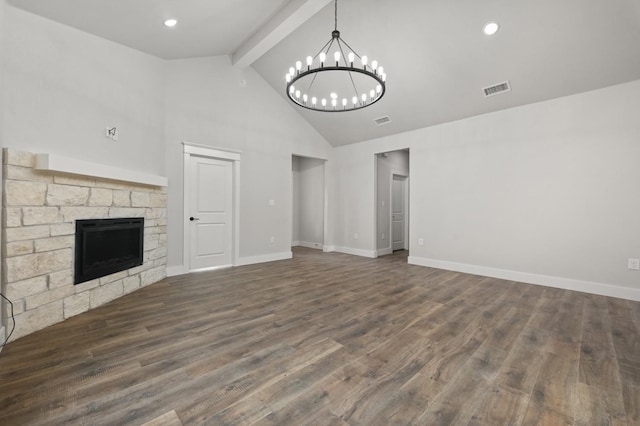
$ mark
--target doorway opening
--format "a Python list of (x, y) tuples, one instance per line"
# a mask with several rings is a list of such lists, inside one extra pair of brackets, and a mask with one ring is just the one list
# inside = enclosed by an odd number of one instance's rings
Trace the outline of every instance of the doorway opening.
[(292, 155), (292, 247), (303, 247), (324, 250), (325, 214), (325, 160), (314, 158)]
[(403, 250), (409, 250), (409, 178), (410, 174), (409, 165), (410, 153), (409, 149), (403, 149), (376, 154), (376, 210), (375, 214), (376, 220), (376, 255), (380, 256)]

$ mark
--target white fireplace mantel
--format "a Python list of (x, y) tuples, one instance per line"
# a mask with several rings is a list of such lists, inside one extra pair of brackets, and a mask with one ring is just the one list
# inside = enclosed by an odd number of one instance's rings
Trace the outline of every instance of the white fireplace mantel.
[(48, 170), (74, 174), (96, 177), (162, 187), (168, 186), (168, 177), (144, 173), (102, 164), (94, 163), (52, 154), (36, 154), (36, 164), (35, 169), (42, 170)]

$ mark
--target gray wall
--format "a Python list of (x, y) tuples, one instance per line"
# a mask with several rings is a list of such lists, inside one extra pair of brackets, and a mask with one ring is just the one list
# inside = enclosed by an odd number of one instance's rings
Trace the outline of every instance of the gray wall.
[[(4, 146), (3, 135), (2, 129), (4, 124), (5, 93), (4, 80), (4, 37), (5, 29), (6, 27), (4, 23), (5, 19), (5, 0), (0, 0), (0, 27), (0, 147)], [(4, 342), (6, 321), (5, 316), (5, 303), (0, 300), (0, 343)], [(0, 151), (0, 177), (3, 172), (2, 167), (2, 155)], [(0, 223), (2, 223), (2, 209), (0, 209)], [(2, 266), (0, 261), (0, 278), (2, 275)], [(0, 188), (0, 199), (2, 199), (2, 188)], [(1, 281), (0, 283), (0, 291), (3, 287)]]
[[(165, 96), (164, 61), (15, 8), (6, 4), (2, 24), (4, 43), (1, 62), (4, 78), (2, 89), (3, 106), (0, 133), (3, 146), (38, 153), (50, 153), (154, 174), (163, 175), (165, 170), (164, 139), (164, 104)], [(105, 126), (117, 126), (120, 138), (117, 142), (105, 137)]]
[[(640, 258), (640, 199), (637, 195), (637, 184), (640, 180), (640, 144), (637, 139), (640, 134), (640, 80), (626, 84), (493, 113), (335, 149), (342, 184), (336, 187), (337, 207), (343, 220), (335, 223), (335, 245), (356, 248), (365, 253), (375, 250), (375, 219), (371, 214), (374, 203), (374, 154), (409, 147), (411, 152), (410, 214), (410, 262), (589, 291), (640, 298), (640, 273), (627, 269), (627, 258)], [(424, 238), (425, 246), (417, 246), (418, 238)], [(360, 239), (353, 240), (353, 233), (359, 233)]]

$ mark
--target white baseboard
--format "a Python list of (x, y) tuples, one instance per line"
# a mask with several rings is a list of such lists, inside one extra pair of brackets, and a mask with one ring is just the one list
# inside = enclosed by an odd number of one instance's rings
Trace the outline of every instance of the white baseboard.
[(300, 245), (300, 241), (292, 241), (292, 247), (298, 246)]
[(167, 277), (169, 277), (186, 274), (189, 272), (187, 268), (183, 265), (177, 265), (173, 266), (167, 266), (166, 270), (167, 274)]
[(324, 247), (322, 243), (312, 242), (298, 241), (297, 244), (297, 246), (305, 247), (306, 248), (319, 249), (323, 249), (323, 247)]
[(270, 254), (240, 258), (234, 266), (243, 266), (281, 260), (290, 259), (294, 256), (291, 251), (287, 252), (275, 253)]
[(377, 256), (379, 256), (391, 254), (393, 253), (393, 249), (389, 247), (390, 248), (386, 248), (377, 250)]
[(335, 246), (331, 245), (324, 245), (323, 247), (323, 251), (326, 252), (334, 252), (336, 251)]
[(372, 250), (357, 249), (348, 247), (340, 247), (332, 246), (333, 251), (348, 254), (364, 257), (372, 258), (376, 258), (376, 251)]
[(409, 256), (408, 263), (410, 264), (454, 271), (520, 282), (588, 293), (636, 301), (640, 301), (640, 289), (636, 289), (617, 285), (578, 280), (559, 277), (535, 274), (480, 266), (419, 257)]

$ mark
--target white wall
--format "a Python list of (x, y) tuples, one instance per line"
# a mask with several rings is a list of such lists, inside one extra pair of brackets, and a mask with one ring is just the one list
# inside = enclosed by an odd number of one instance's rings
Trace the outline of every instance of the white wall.
[(300, 177), (299, 173), (300, 169), (300, 161), (301, 157), (293, 156), (292, 159), (292, 199), (292, 246), (296, 246), (299, 245), (299, 231), (300, 227), (299, 223), (300, 211)]
[[(1, 129), (4, 128), (4, 107), (5, 103), (4, 99), (5, 95), (5, 91), (3, 82), (4, 80), (3, 73), (4, 75), (4, 35), (6, 26), (5, 23), (5, 0), (0, 0), (0, 147), (4, 146), (3, 139), (3, 133)], [(5, 329), (7, 321), (5, 319), (5, 302), (0, 299), (0, 345), (4, 342), (6, 333)], [(0, 177), (3, 172), (2, 159), (2, 155), (0, 152)], [(2, 209), (0, 209), (0, 225), (3, 220), (2, 213)], [(2, 266), (0, 262), (0, 277), (2, 277)], [(2, 199), (2, 189), (0, 186), (0, 199)], [(2, 284), (0, 281), (0, 292), (3, 288)], [(2, 351), (1, 346), (0, 351)]]
[[(162, 175), (164, 171), (164, 62), (159, 59), (15, 8), (6, 4), (2, 24), (4, 46), (1, 61), (4, 77), (2, 89), (2, 125), (0, 129), (0, 140), (4, 146), (35, 152), (52, 153), (118, 167)], [(104, 136), (106, 125), (116, 125), (120, 135), (118, 143)]]
[(387, 152), (385, 156), (376, 156), (377, 171), (376, 188), (377, 215), (376, 224), (376, 247), (379, 254), (388, 253), (392, 252), (390, 231), (391, 223), (391, 182), (393, 174), (399, 173), (405, 176), (409, 176), (409, 152), (404, 150)]
[(324, 213), (325, 179), (324, 173), (325, 161), (317, 159), (293, 156), (297, 164), (297, 169), (294, 175), (294, 194), (297, 189), (297, 196), (294, 202), (294, 216), (293, 221), (297, 226), (297, 239), (293, 239), (299, 245), (312, 248), (322, 248), (324, 244)]
[[(292, 154), (329, 159), (332, 148), (294, 109), (251, 69), (241, 70), (233, 68), (227, 56), (213, 57), (168, 62), (167, 71), (166, 131), (167, 174), (170, 182), (169, 197), (169, 265), (173, 274), (182, 267), (183, 245), (183, 180), (182, 141), (241, 151), (240, 175), (240, 262), (244, 263), (290, 254), (292, 209)], [(269, 200), (275, 200), (275, 206), (269, 207)], [(275, 236), (275, 243), (270, 243), (270, 236)]]
[[(372, 211), (374, 196), (374, 153), (409, 147), (411, 151), (410, 215), (411, 219), (410, 246), (412, 262), (594, 292), (640, 298), (640, 272), (627, 270), (627, 258), (640, 258), (640, 199), (637, 188), (639, 182), (640, 134), (640, 80), (595, 91), (498, 112), (336, 149), (342, 185), (336, 187), (340, 220), (336, 228), (336, 244), (366, 253), (375, 247)], [(425, 239), (425, 246), (417, 246), (418, 237)], [(359, 240), (353, 240), (353, 233), (359, 233)]]

